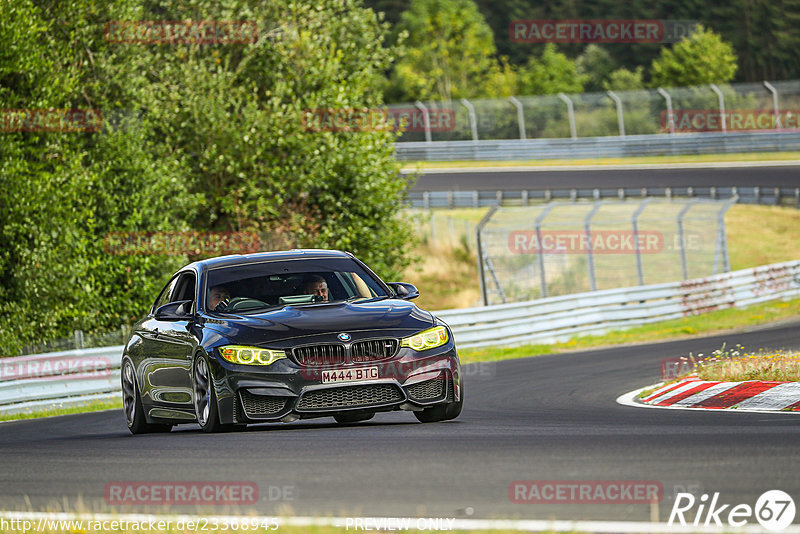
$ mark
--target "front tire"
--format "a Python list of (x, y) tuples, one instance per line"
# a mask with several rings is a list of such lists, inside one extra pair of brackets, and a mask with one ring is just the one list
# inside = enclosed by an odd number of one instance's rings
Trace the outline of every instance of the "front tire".
[(419, 421), (423, 423), (438, 422), (455, 419), (459, 416), (463, 408), (464, 394), (463, 382), (460, 385), (460, 400), (453, 402), (440, 404), (423, 410), (414, 412), (414, 414)]
[(126, 420), (127, 425), (131, 433), (135, 435), (140, 434), (151, 433), (170, 432), (173, 425), (165, 424), (147, 423), (135, 378), (135, 372), (131, 360), (125, 360), (122, 370), (121, 375), (123, 398), (123, 410)]
[(203, 431), (209, 433), (225, 432), (235, 430), (242, 430), (246, 428), (247, 424), (232, 424), (224, 425), (220, 423), (215, 389), (211, 372), (205, 357), (201, 355), (195, 359), (193, 367), (193, 388), (195, 413), (198, 423)]

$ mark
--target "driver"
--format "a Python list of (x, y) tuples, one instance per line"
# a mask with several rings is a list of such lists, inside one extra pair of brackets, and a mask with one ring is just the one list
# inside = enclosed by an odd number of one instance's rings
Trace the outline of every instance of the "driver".
[(322, 276), (316, 275), (311, 275), (306, 281), (303, 287), (303, 294), (312, 294), (319, 298), (314, 301), (325, 302), (329, 302), (329, 292), (327, 282)]
[(214, 286), (209, 291), (209, 310), (214, 311), (222, 311), (230, 298), (230, 292), (223, 286)]

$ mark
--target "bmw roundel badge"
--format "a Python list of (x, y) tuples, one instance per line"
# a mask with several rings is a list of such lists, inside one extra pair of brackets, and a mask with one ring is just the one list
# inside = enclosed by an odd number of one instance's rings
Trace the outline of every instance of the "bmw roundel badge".
[(345, 333), (339, 333), (338, 336), (339, 340), (346, 342), (351, 340), (351, 336), (349, 334)]

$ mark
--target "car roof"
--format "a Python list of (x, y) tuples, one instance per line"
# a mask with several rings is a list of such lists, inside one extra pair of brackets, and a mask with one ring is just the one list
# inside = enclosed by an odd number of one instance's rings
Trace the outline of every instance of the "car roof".
[(352, 258), (353, 256), (349, 253), (337, 250), (315, 249), (293, 249), (286, 251), (279, 251), (263, 252), (247, 254), (236, 254), (210, 258), (194, 262), (184, 267), (181, 271), (189, 269), (200, 271), (224, 267), (269, 261), (301, 259), (299, 258), (313, 259)]

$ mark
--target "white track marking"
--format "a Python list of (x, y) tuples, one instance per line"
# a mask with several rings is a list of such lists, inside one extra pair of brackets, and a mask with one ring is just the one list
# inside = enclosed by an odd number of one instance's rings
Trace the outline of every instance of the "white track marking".
[[(518, 520), (476, 519), (449, 519), (448, 527), (458, 530), (510, 530), (534, 532), (548, 532), (643, 533), (725, 533), (730, 532), (753, 533), (761, 533), (765, 530), (759, 524), (749, 524), (742, 528), (722, 527), (685, 527), (658, 522), (628, 521)], [(48, 513), (40, 512), (0, 512), (0, 518), (5, 520), (54, 521), (68, 521), (72, 520), (95, 521), (145, 522), (171, 521), (173, 525), (179, 521), (196, 523), (201, 520), (209, 521), (216, 520), (220, 523), (246, 519), (251, 521), (266, 522), (273, 520), (277, 516), (210, 516), (188, 515), (118, 514)], [(293, 517), (278, 517), (278, 526), (328, 526), (346, 528), (347, 520), (351, 520), (351, 530), (353, 519), (370, 520), (373, 525), (378, 521), (395, 524), (410, 523), (412, 531), (425, 530), (416, 526), (418, 518), (386, 517), (320, 517), (297, 516)], [(790, 525), (783, 533), (800, 534), (800, 525)]]

